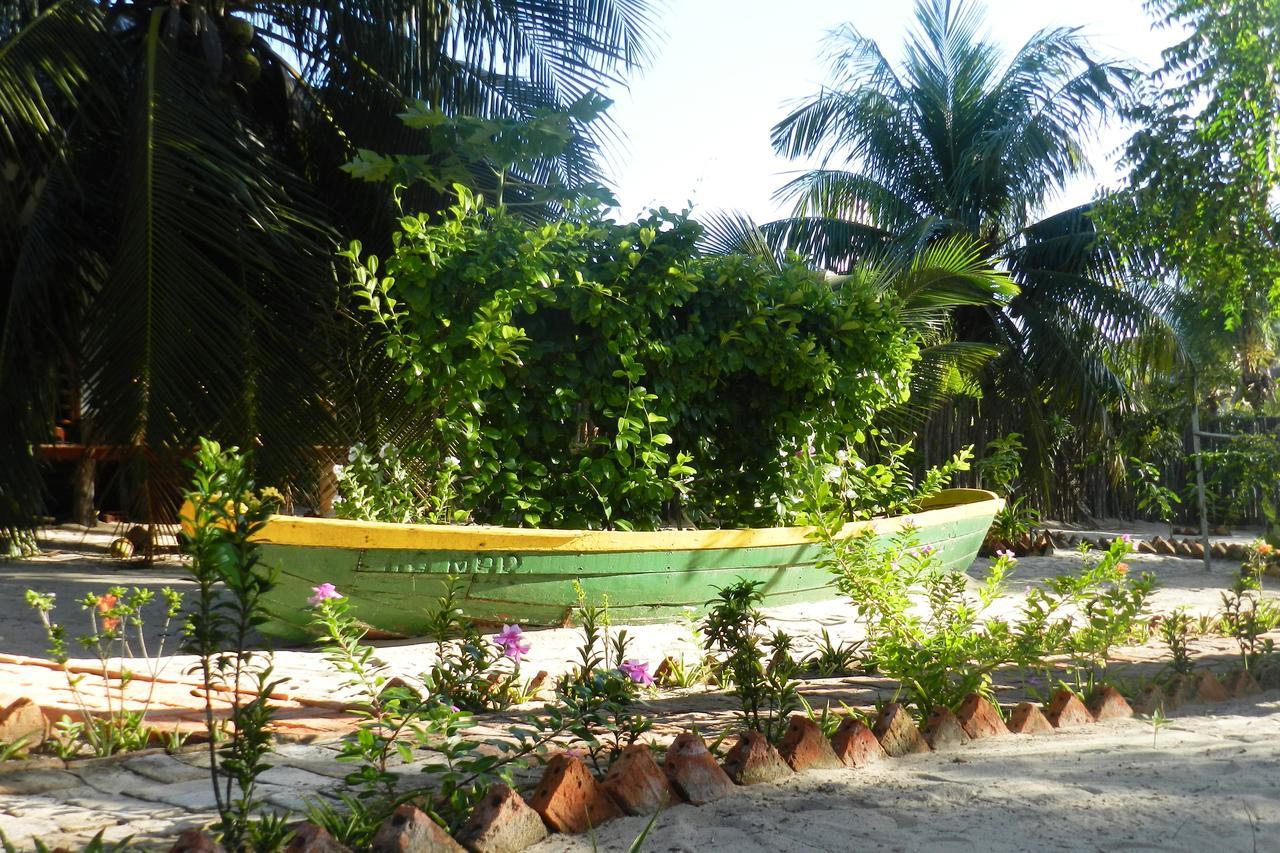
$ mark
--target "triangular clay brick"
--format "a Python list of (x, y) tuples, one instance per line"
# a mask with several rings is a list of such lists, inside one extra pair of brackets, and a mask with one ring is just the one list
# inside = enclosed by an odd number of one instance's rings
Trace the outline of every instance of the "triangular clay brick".
[(967, 696), (956, 713), (957, 718), (965, 732), (971, 739), (977, 739), (1008, 734), (1008, 729), (996, 706), (989, 699), (979, 694), (975, 693)]
[(945, 706), (936, 706), (926, 719), (922, 734), (926, 741), (933, 750), (938, 751), (958, 748), (968, 742), (969, 738), (953, 712)]
[(649, 747), (643, 744), (635, 744), (624, 749), (610, 767), (602, 784), (605, 791), (623, 811), (630, 815), (647, 815), (680, 801), (680, 797), (671, 786), (669, 781), (652, 756)]
[(621, 810), (616, 806), (581, 760), (565, 754), (558, 754), (549, 761), (538, 785), (528, 803), (542, 818), (544, 822), (552, 831), (571, 834), (584, 832), (609, 820), (622, 816)]
[(847, 717), (832, 738), (832, 748), (837, 755), (847, 766), (859, 768), (889, 757), (871, 729), (860, 720), (853, 717)]
[(1047, 719), (1038, 704), (1030, 702), (1022, 702), (1012, 710), (1007, 726), (1008, 730), (1013, 733), (1031, 735), (1052, 733), (1054, 730), (1052, 725)]
[(1197, 677), (1195, 682), (1196, 696), (1201, 702), (1218, 702), (1225, 701), (1231, 698), (1227, 690), (1212, 671), (1204, 670)]
[(1257, 680), (1249, 670), (1235, 669), (1230, 672), (1223, 681), (1224, 688), (1234, 697), (1241, 697), (1254, 695), (1260, 693), (1262, 689)]
[(1087, 709), (1096, 721), (1101, 721), (1115, 719), (1126, 719), (1133, 716), (1133, 709), (1121, 694), (1113, 687), (1109, 685), (1101, 685), (1094, 691), (1087, 705)]
[(1060, 688), (1053, 695), (1045, 714), (1046, 718), (1055, 729), (1065, 729), (1081, 726), (1094, 722), (1093, 717), (1078, 696), (1072, 691), (1066, 688)]
[(909, 754), (930, 752), (930, 748), (906, 708), (899, 703), (890, 703), (882, 707), (872, 731), (887, 754), (893, 757), (901, 757)]
[(762, 733), (755, 731), (748, 731), (740, 734), (737, 742), (726, 755), (721, 766), (735, 783), (742, 785), (752, 785), (772, 782), (794, 774), (792, 769)]
[(699, 736), (685, 732), (675, 739), (665, 754), (663, 768), (668, 779), (685, 800), (694, 805), (700, 805), (715, 801), (733, 792), (735, 785), (708, 750)]
[(1166, 711), (1175, 710), (1183, 705), (1196, 700), (1196, 689), (1195, 682), (1189, 675), (1177, 673), (1165, 684), (1164, 691), (1165, 702), (1164, 707)]
[(396, 808), (388, 818), (382, 823), (369, 845), (370, 853), (458, 853), (462, 853), (465, 849), (450, 837), (444, 829), (417, 807), (406, 803)]
[(457, 833), (457, 840), (473, 853), (515, 853), (533, 845), (547, 837), (548, 831), (540, 815), (527, 804), (519, 794), (504, 784), (497, 784), (492, 786)]
[(778, 752), (791, 768), (797, 772), (812, 769), (837, 769), (845, 767), (843, 762), (838, 758), (818, 724), (803, 714), (793, 714), (788, 722), (788, 728), (778, 748)]
[(1149, 715), (1160, 709), (1162, 713), (1166, 704), (1165, 693), (1158, 684), (1148, 683), (1141, 688), (1138, 695), (1131, 704), (1133, 711), (1137, 713)]

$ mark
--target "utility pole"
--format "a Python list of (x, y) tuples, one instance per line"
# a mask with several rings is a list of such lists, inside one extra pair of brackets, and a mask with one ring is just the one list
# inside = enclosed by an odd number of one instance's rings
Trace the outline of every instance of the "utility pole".
[(1193, 454), (1195, 462), (1197, 497), (1200, 525), (1200, 537), (1204, 552), (1203, 558), (1205, 571), (1209, 571), (1211, 567), (1211, 558), (1203, 466), (1201, 455), (1201, 435), (1198, 411), (1198, 402), (1193, 384), (1192, 395), (1193, 395), (1191, 421)]

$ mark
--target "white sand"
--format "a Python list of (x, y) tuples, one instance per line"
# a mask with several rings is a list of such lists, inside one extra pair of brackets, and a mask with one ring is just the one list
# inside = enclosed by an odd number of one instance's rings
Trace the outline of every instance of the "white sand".
[[(1046, 851), (1280, 851), (1280, 693), (1272, 692), (1253, 701), (1196, 707), (1158, 731), (1154, 747), (1150, 725), (1137, 720), (1102, 723), (1074, 731), (1042, 736), (1011, 736), (971, 743), (955, 751), (892, 760), (870, 769), (802, 773), (783, 783), (738, 789), (731, 797), (706, 806), (678, 805), (661, 814), (643, 849), (676, 853), (751, 853), (769, 851)], [(625, 851), (649, 819), (634, 817), (607, 823), (596, 832), (599, 851)], [(555, 836), (531, 849), (532, 853), (593, 850), (589, 837)]]

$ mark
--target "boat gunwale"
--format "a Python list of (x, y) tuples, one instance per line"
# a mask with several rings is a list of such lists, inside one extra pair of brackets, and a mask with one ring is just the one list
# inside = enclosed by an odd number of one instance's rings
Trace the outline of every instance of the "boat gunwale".
[[(797, 527), (638, 531), (568, 530), (512, 528), (487, 525), (445, 525), (409, 524), (275, 515), (254, 539), (267, 545), (365, 550), (550, 553), (612, 553), (760, 548), (812, 544), (814, 527)], [(923, 502), (915, 513), (848, 523), (837, 536), (845, 539), (867, 529), (878, 535), (893, 534), (910, 525), (921, 528), (975, 517), (992, 516), (1005, 504), (994, 492), (977, 489), (946, 489)]]

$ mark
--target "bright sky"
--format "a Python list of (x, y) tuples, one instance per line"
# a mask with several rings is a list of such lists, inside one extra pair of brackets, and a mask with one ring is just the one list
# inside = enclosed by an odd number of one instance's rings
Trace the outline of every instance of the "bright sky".
[[(774, 156), (769, 141), (770, 128), (786, 114), (788, 103), (818, 91), (827, 73), (820, 56), (824, 34), (846, 21), (877, 42), (893, 62), (899, 59), (914, 6), (907, 0), (697, 0), (668, 0), (658, 17), (666, 36), (649, 70), (631, 81), (630, 91), (613, 92), (612, 117), (627, 139), (610, 157), (613, 182), (623, 216), (629, 218), (659, 204), (678, 210), (692, 204), (696, 214), (722, 209), (743, 211), (761, 222), (787, 214), (770, 196), (796, 172), (798, 164)], [(1166, 30), (1153, 30), (1140, 0), (1075, 0), (1070, 4), (1038, 0), (986, 0), (989, 36), (1012, 52), (1036, 31), (1048, 26), (1079, 26), (1089, 36), (1097, 54), (1153, 66), (1174, 36)], [(1098, 184), (1115, 181), (1111, 157), (1127, 137), (1123, 127), (1103, 128), (1092, 146), (1096, 178), (1079, 182), (1049, 206), (1049, 212), (1089, 200)]]

